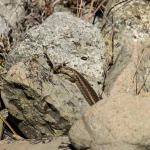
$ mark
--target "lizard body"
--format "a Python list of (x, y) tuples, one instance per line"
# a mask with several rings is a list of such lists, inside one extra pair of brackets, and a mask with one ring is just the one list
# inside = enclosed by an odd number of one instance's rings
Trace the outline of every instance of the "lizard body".
[(76, 70), (69, 67), (62, 65), (60, 65), (54, 69), (55, 74), (56, 73), (59, 73), (64, 74), (70, 77), (71, 79), (71, 81), (75, 82), (80, 91), (86, 100), (89, 104), (89, 105), (93, 105), (94, 104), (98, 101), (99, 101), (99, 97), (98, 96), (94, 90), (91, 86), (89, 82), (77, 71)]

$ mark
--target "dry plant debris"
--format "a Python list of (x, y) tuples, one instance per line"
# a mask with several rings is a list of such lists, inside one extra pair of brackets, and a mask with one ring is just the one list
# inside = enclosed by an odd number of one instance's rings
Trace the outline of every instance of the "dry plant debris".
[(35, 25), (41, 24), (45, 19), (53, 13), (53, 11), (54, 3), (49, 0), (43, 0), (45, 1), (39, 0), (27, 0), (24, 2), (25, 16), (21, 21), (17, 23), (17, 27), (19, 27), (22, 32), (25, 31), (30, 28), (34, 26)]

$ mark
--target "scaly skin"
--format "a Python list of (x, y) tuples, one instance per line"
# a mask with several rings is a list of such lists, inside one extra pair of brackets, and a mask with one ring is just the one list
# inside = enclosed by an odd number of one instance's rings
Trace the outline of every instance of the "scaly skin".
[(100, 100), (94, 89), (92, 88), (90, 84), (80, 73), (73, 69), (64, 65), (60, 65), (54, 68), (54, 72), (60, 74), (58, 73), (64, 74), (70, 77), (71, 79), (70, 81), (77, 83), (76, 84), (80, 90), (82, 94), (86, 100), (89, 104), (89, 105), (93, 105), (94, 104), (98, 101)]

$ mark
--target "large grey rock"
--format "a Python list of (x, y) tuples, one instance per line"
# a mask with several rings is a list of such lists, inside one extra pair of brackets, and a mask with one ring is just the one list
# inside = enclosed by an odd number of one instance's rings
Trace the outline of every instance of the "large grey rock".
[[(15, 47), (9, 54), (7, 61), (7, 69), (9, 70), (7, 74), (4, 86), (1, 92), (2, 98), (6, 106), (11, 114), (21, 121), (19, 128), (27, 136), (31, 138), (40, 137), (43, 135), (54, 135), (49, 131), (52, 127), (57, 135), (66, 134), (66, 133), (75, 120), (79, 119), (81, 116), (89, 106), (81, 93), (74, 83), (72, 83), (62, 76), (54, 75), (46, 60), (43, 56), (44, 49), (43, 46), (47, 47), (47, 51), (51, 60), (54, 65), (64, 62), (69, 62), (67, 65), (76, 69), (84, 75), (94, 87), (97, 91), (101, 90), (101, 86), (96, 82), (98, 81), (103, 82), (104, 79), (103, 74), (105, 66), (105, 62), (104, 58), (105, 50), (103, 40), (97, 28), (67, 13), (56, 13), (48, 18), (44, 23), (29, 30), (27, 32), (24, 40)], [(82, 59), (82, 57), (87, 57), (87, 60)]]
[(150, 100), (150, 94), (139, 96), (132, 96), (128, 94), (118, 94), (105, 99), (99, 102), (93, 106), (86, 112), (82, 118), (73, 125), (69, 133), (70, 134), (70, 138), (72, 142), (78, 149), (90, 147), (93, 150), (123, 150), (127, 149), (132, 150), (145, 150), (149, 149), (150, 143), (150, 123), (149, 119), (150, 111), (149, 106), (150, 108), (149, 98)]
[[(29, 57), (33, 57), (33, 55), (42, 55), (44, 50), (43, 47), (46, 47), (51, 60), (55, 64), (67, 62), (70, 67), (72, 67), (82, 73), (87, 75), (87, 78), (95, 88), (97, 91), (101, 92), (102, 84), (104, 80), (104, 69), (106, 65), (105, 62), (105, 46), (101, 35), (97, 28), (93, 27), (91, 24), (87, 23), (80, 19), (76, 17), (74, 17), (70, 14), (65, 12), (60, 13), (56, 13), (51, 16), (41, 25), (37, 29), (37, 27), (32, 28), (26, 33), (24, 41), (16, 46), (14, 50), (11, 51), (8, 58), (8, 63), (9, 61), (12, 66), (13, 62), (18, 62), (21, 60), (29, 59)], [(86, 56), (87, 60), (82, 59)], [(97, 84), (99, 80), (100, 85)]]

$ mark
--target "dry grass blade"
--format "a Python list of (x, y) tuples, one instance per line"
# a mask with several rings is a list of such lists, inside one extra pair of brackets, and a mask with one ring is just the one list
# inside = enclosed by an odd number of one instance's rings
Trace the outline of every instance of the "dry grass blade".
[(80, 0), (79, 11), (79, 17), (83, 16), (82, 15), (82, 12), (83, 0)]
[(94, 3), (95, 0), (92, 0), (91, 3), (90, 8), (87, 19), (85, 20), (89, 21), (91, 18), (91, 17), (95, 16), (96, 12), (99, 10), (101, 10), (101, 7), (104, 7), (104, 3), (105, 3), (109, 0), (102, 0), (95, 10), (94, 10), (93, 14), (92, 11)]
[(79, 17), (79, 0), (77, 0), (77, 17)]
[[(114, 9), (116, 6), (121, 5), (120, 7), (121, 7), (131, 2), (131, 1), (133, 1), (133, 0), (124, 0), (115, 4), (115, 5), (110, 8), (106, 16), (108, 16), (112, 10)], [(121, 4), (122, 4), (122, 5)]]
[[(101, 29), (102, 32), (106, 25), (107, 25), (107, 23), (109, 23), (110, 22), (109, 20), (108, 17), (110, 13), (113, 14), (114, 12), (118, 11), (120, 8), (125, 7), (125, 5), (127, 5), (129, 3), (134, 0), (124, 0), (113, 5), (104, 16), (103, 18), (107, 21), (104, 21), (104, 23)], [(112, 10), (118, 6), (118, 8), (116, 10), (112, 12)], [(119, 6), (120, 5), (120, 6)], [(112, 13), (111, 13), (112, 12)]]
[(95, 10), (93, 15), (95, 15), (98, 10), (104, 5), (104, 3), (108, 1), (109, 0), (105, 0), (101, 1), (101, 2), (96, 9), (97, 10)]
[(89, 13), (89, 17), (91, 15), (94, 3), (95, 0), (92, 0), (91, 3)]
[(23, 138), (19, 136), (10, 125), (3, 117), (0, 113), (0, 118), (7, 126), (11, 131), (13, 133), (13, 137), (18, 140), (22, 139)]

